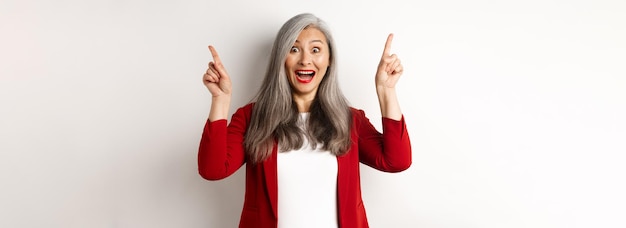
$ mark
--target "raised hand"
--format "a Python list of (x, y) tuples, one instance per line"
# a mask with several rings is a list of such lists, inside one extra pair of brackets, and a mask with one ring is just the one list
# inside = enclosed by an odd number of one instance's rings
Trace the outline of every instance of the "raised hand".
[(393, 34), (389, 34), (383, 52), (377, 71), (375, 80), (377, 88), (382, 89), (390, 88), (394, 88), (401, 75), (403, 71), (403, 67), (399, 59), (396, 54), (391, 54), (391, 45), (393, 38)]
[(209, 62), (208, 68), (203, 76), (203, 82), (210, 92), (214, 98), (225, 95), (230, 96), (232, 91), (232, 86), (230, 78), (225, 68), (224, 67), (218, 54), (214, 47), (210, 45), (209, 47), (208, 47), (213, 57), (213, 61)]

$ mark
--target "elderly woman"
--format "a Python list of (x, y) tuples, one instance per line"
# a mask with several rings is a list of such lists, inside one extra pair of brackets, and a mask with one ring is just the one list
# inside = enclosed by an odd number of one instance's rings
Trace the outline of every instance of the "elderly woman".
[(404, 119), (396, 96), (395, 87), (404, 69), (396, 55), (389, 52), (393, 35), (389, 35), (375, 76), (376, 88), (382, 116), (382, 133), (375, 129), (362, 110), (351, 107), (339, 88), (338, 81), (335, 43), (327, 26), (322, 20), (311, 14), (300, 14), (291, 18), (281, 27), (274, 42), (265, 78), (254, 100), (236, 111), (227, 124), (228, 112), (231, 99), (231, 80), (214, 47), (209, 46), (213, 59), (203, 77), (203, 82), (213, 96), (209, 116), (203, 132), (198, 155), (199, 174), (207, 180), (218, 180), (228, 177), (245, 164), (246, 168), (245, 198), (240, 220), (239, 227), (324, 227), (359, 228), (368, 226), (366, 215), (361, 195), (359, 163), (363, 163), (376, 169), (387, 172), (400, 172), (411, 166), (411, 146)]

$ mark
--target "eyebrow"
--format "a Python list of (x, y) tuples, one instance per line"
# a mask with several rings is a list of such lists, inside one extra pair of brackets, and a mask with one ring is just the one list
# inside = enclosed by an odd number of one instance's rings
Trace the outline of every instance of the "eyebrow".
[[(310, 43), (317, 42), (324, 44), (325, 43), (321, 40), (313, 40), (311, 41), (310, 42)], [(294, 42), (298, 43), (301, 41), (297, 40)]]

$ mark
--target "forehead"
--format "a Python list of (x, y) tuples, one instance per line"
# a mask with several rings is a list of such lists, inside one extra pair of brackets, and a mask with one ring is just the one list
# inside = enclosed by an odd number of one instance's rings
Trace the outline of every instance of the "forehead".
[(296, 42), (304, 42), (321, 41), (324, 43), (328, 43), (325, 35), (322, 31), (315, 27), (308, 27), (303, 30), (299, 34), (297, 39)]

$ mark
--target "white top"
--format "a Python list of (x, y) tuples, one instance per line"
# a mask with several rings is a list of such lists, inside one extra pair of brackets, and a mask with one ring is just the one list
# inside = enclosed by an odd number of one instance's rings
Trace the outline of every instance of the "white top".
[[(338, 228), (337, 207), (337, 161), (336, 156), (327, 151), (323, 151), (319, 148), (312, 150), (305, 138), (305, 142), (302, 148), (288, 152), (280, 151), (277, 157), (278, 187), (278, 228)], [(308, 117), (308, 113), (301, 113), (301, 120), (306, 120)], [(304, 121), (301, 121), (301, 127), (304, 127)]]

